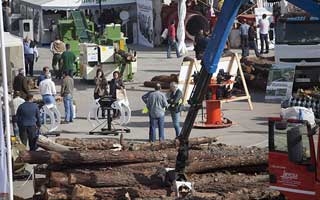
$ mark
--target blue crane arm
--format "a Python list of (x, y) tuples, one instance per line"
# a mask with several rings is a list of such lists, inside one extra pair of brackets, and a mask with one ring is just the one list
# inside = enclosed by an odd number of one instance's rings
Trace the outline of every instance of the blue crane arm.
[(320, 18), (320, 3), (315, 1), (316, 0), (287, 0), (287, 1), (304, 10), (313, 16), (316, 17)]
[(193, 89), (192, 94), (189, 101), (190, 105), (189, 111), (186, 117), (184, 125), (182, 128), (180, 136), (178, 137), (179, 141), (179, 146), (175, 169), (177, 174), (176, 177), (177, 180), (185, 180), (184, 172), (187, 160), (188, 160), (188, 140), (194, 123), (197, 116), (198, 111), (201, 107), (202, 102), (206, 93), (207, 86), (210, 82), (212, 75), (216, 70), (230, 31), (239, 9), (244, 0), (225, 0), (220, 14), (218, 17), (218, 20), (207, 47), (205, 51), (204, 57), (201, 70), (199, 75), (200, 79), (195, 85)]
[(243, 2), (243, 0), (225, 0), (221, 11), (211, 37), (204, 54), (203, 60), (203, 64), (208, 73), (213, 73), (215, 72), (227, 40), (229, 34), (240, 7)]

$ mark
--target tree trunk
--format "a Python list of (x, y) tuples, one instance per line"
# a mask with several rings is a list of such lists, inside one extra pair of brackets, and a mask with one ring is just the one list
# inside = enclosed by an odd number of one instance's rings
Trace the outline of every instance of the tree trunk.
[(41, 135), (40, 135), (37, 141), (38, 146), (39, 146), (46, 150), (60, 152), (69, 151), (70, 149), (71, 148), (57, 143), (56, 143), (48, 138)]
[(167, 156), (166, 154), (161, 154), (158, 152), (151, 152), (143, 151), (145, 152), (138, 151), (132, 152), (120, 151), (122, 152), (102, 151), (76, 152), (71, 151), (69, 152), (34, 151), (26, 151), (21, 153), (19, 158), (25, 163), (34, 164), (63, 164), (68, 165), (91, 164), (119, 164), (134, 163), (153, 162), (165, 160)]
[(64, 187), (69, 186), (68, 175), (66, 173), (60, 172), (50, 172), (49, 175), (49, 183), (50, 187)]
[[(170, 196), (170, 188), (162, 189), (152, 189), (145, 187), (133, 187), (125, 188), (127, 187), (111, 188), (91, 188), (80, 186), (75, 186), (82, 189), (77, 189), (72, 191), (71, 189), (54, 187), (55, 188), (47, 188), (45, 196), (45, 200), (65, 200), (74, 199), (82, 193), (84, 199), (98, 199), (102, 200), (111, 199), (117, 200), (118, 199), (123, 199), (127, 197), (127, 199), (144, 198), (154, 198)], [(90, 190), (90, 192), (86, 192), (86, 190)]]
[(77, 138), (73, 139), (61, 138), (57, 138), (56, 141), (56, 143), (66, 146), (74, 147), (76, 148), (88, 150), (106, 150), (113, 149), (115, 144), (119, 144), (120, 143), (119, 140), (115, 139), (94, 138), (90, 139), (81, 139)]
[[(172, 140), (168, 141), (151, 143), (145, 143), (141, 144), (135, 143), (130, 144), (129, 149), (130, 150), (142, 150), (146, 151), (149, 150), (153, 151), (164, 150), (170, 148), (176, 148), (176, 144), (175, 140)], [(205, 144), (210, 144), (217, 141), (217, 139), (215, 138), (201, 137), (199, 138), (191, 138), (189, 141), (189, 148), (193, 148), (200, 145)]]
[(69, 200), (71, 199), (71, 195), (68, 189), (64, 188), (56, 187), (52, 188), (47, 188), (45, 194), (45, 200)]

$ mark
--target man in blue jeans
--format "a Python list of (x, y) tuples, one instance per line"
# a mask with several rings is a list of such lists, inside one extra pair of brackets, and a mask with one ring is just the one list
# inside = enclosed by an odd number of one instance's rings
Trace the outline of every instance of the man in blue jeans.
[(64, 105), (65, 111), (65, 119), (64, 123), (66, 124), (70, 122), (73, 122), (73, 97), (74, 81), (70, 75), (68, 71), (64, 71), (63, 74), (63, 82), (61, 88), (61, 95), (63, 98)]
[(181, 56), (179, 52), (178, 45), (176, 41), (176, 32), (175, 23), (176, 22), (172, 21), (168, 28), (168, 33), (167, 38), (168, 42), (167, 51), (167, 58), (171, 58), (171, 50), (172, 46), (174, 46), (176, 51), (176, 54), (177, 58), (181, 57)]
[(170, 85), (170, 92), (171, 90), (170, 96), (168, 100), (169, 107), (168, 109), (170, 112), (172, 118), (174, 129), (175, 129), (176, 137), (178, 137), (180, 133), (180, 117), (182, 98), (182, 93), (180, 89), (178, 88), (176, 83), (175, 82), (171, 82)]
[(166, 109), (168, 105), (166, 97), (160, 90), (161, 90), (161, 86), (158, 82), (155, 87), (155, 91), (151, 93), (150, 94), (147, 101), (147, 107), (149, 111), (151, 123), (151, 142), (155, 142), (156, 139), (155, 134), (155, 130), (157, 125), (158, 125), (159, 131), (159, 139), (160, 141), (164, 141), (164, 125), (165, 109)]

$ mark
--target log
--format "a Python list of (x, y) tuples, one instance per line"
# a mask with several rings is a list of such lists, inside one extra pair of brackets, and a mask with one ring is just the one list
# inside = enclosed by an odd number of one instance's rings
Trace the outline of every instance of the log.
[(151, 162), (162, 161), (166, 159), (166, 154), (161, 154), (157, 152), (148, 152), (144, 151), (128, 152), (124, 151), (120, 152), (104, 151), (75, 152), (74, 151), (66, 152), (41, 151), (25, 151), (20, 154), (19, 157), (20, 160), (26, 163), (33, 164), (61, 164), (68, 165), (91, 164), (119, 164), (136, 163)]
[[(152, 150), (152, 151), (168, 149), (169, 148), (176, 148), (175, 140), (168, 140), (163, 142), (147, 143), (121, 142), (115, 139), (103, 139), (99, 138), (85, 139), (64, 139), (58, 138), (57, 140), (56, 138), (56, 143), (66, 146), (77, 148), (79, 150), (106, 150), (113, 149), (115, 144), (123, 143), (120, 145), (124, 146), (125, 151), (126, 150)], [(217, 139), (215, 138), (201, 137), (197, 138), (191, 138), (189, 142), (189, 146), (190, 148), (194, 148), (198, 146), (199, 145), (206, 144), (210, 144), (217, 141)]]
[(56, 143), (66, 146), (72, 147), (85, 150), (106, 150), (113, 149), (115, 144), (119, 144), (120, 143), (119, 140), (115, 139), (96, 138), (84, 139), (74, 138), (76, 139), (58, 138), (56, 139)]
[[(88, 199), (102, 199), (100, 200), (112, 199), (116, 200), (121, 199), (128, 199), (124, 197), (133, 198), (131, 199), (140, 198), (154, 198), (170, 196), (171, 193), (170, 188), (158, 189), (154, 189), (146, 187), (133, 187), (105, 188), (91, 188), (80, 186), (75, 186), (75, 187), (87, 189), (91, 191), (85, 194), (85, 198)], [(52, 188), (46, 188), (45, 200), (64, 200), (73, 199), (73, 193), (74, 197), (84, 190), (73, 191), (72, 189), (65, 188), (56, 187)], [(92, 196), (94, 190), (95, 194)]]
[(60, 152), (69, 151), (70, 149), (69, 147), (56, 143), (48, 138), (44, 136), (40, 135), (39, 136), (39, 137), (37, 141), (37, 145), (46, 150)]
[(49, 175), (49, 186), (52, 187), (65, 187), (69, 186), (68, 175), (66, 173), (60, 172), (50, 172)]
[[(142, 143), (144, 144), (133, 143), (129, 144), (129, 150), (141, 150), (145, 151), (149, 150), (153, 151), (164, 150), (170, 148), (177, 148), (175, 140), (167, 140), (169, 141), (150, 143)], [(189, 148), (191, 148), (191, 149), (203, 144), (211, 144), (217, 141), (217, 139), (216, 138), (200, 137), (198, 138), (191, 138), (189, 141)]]
[(202, 161), (190, 162), (186, 169), (186, 173), (203, 173), (215, 171), (220, 170), (234, 168), (232, 169), (243, 167), (257, 166), (266, 165), (266, 167), (268, 163), (268, 159), (267, 155), (254, 155), (250, 156), (246, 156), (230, 157), (221, 158), (221, 159)]
[(153, 81), (145, 81), (144, 83), (144, 87), (145, 87), (156, 88), (154, 87), (158, 84), (156, 83), (160, 83), (162, 89), (169, 89), (170, 87), (170, 83), (165, 82)]
[(76, 185), (73, 190), (72, 193), (72, 200), (94, 200), (96, 199), (95, 194), (96, 194), (96, 190), (92, 188), (86, 187), (82, 185)]
[(53, 188), (47, 188), (45, 194), (45, 200), (69, 200), (71, 199), (71, 195), (70, 190), (66, 188), (55, 187)]

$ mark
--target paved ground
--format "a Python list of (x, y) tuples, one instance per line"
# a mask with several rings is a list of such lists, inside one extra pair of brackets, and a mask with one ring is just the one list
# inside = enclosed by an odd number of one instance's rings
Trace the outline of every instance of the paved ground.
[[(205, 136), (214, 137), (218, 137), (219, 142), (229, 144), (248, 146), (258, 146), (262, 147), (267, 146), (267, 124), (266, 117), (278, 115), (280, 106), (277, 104), (264, 103), (264, 93), (260, 92), (254, 92), (254, 90), (250, 89), (254, 104), (254, 110), (250, 112), (247, 102), (240, 102), (226, 103), (222, 105), (224, 116), (232, 120), (234, 124), (232, 127), (223, 129), (211, 129), (207, 130), (201, 129), (192, 129), (191, 137)], [(175, 59), (177, 58), (166, 59), (166, 52), (160, 49), (152, 49), (138, 48), (138, 72), (135, 77), (135, 81), (126, 84), (127, 91), (132, 111), (132, 119), (128, 126), (131, 130), (131, 133), (125, 134), (125, 138), (140, 140), (147, 140), (148, 136), (148, 116), (140, 113), (144, 105), (140, 97), (149, 89), (143, 87), (143, 82), (150, 79), (156, 75), (168, 75), (172, 73), (178, 73), (183, 58)], [(93, 127), (87, 120), (87, 115), (91, 104), (93, 100), (93, 91), (94, 85), (91, 85), (79, 79), (76, 80), (75, 98), (77, 106), (77, 119), (71, 124), (61, 125), (60, 129), (62, 133), (61, 137), (66, 137), (70, 138), (79, 137), (109, 137), (107, 136), (89, 136), (88, 133)], [(24, 197), (30, 197), (33, 193), (32, 184), (28, 183), (22, 186), (23, 182), (15, 182), (15, 193)], [(40, 58), (35, 68), (40, 71), (42, 67), (51, 63), (51, 54), (47, 48), (40, 48)], [(167, 139), (171, 139), (175, 137), (174, 130), (171, 126), (171, 121), (170, 116), (166, 116), (165, 131), (165, 135)], [(59, 104), (59, 109), (64, 115), (62, 104)], [(60, 83), (56, 82), (58, 91), (60, 91)], [(183, 125), (186, 113), (183, 113), (182, 123)]]

